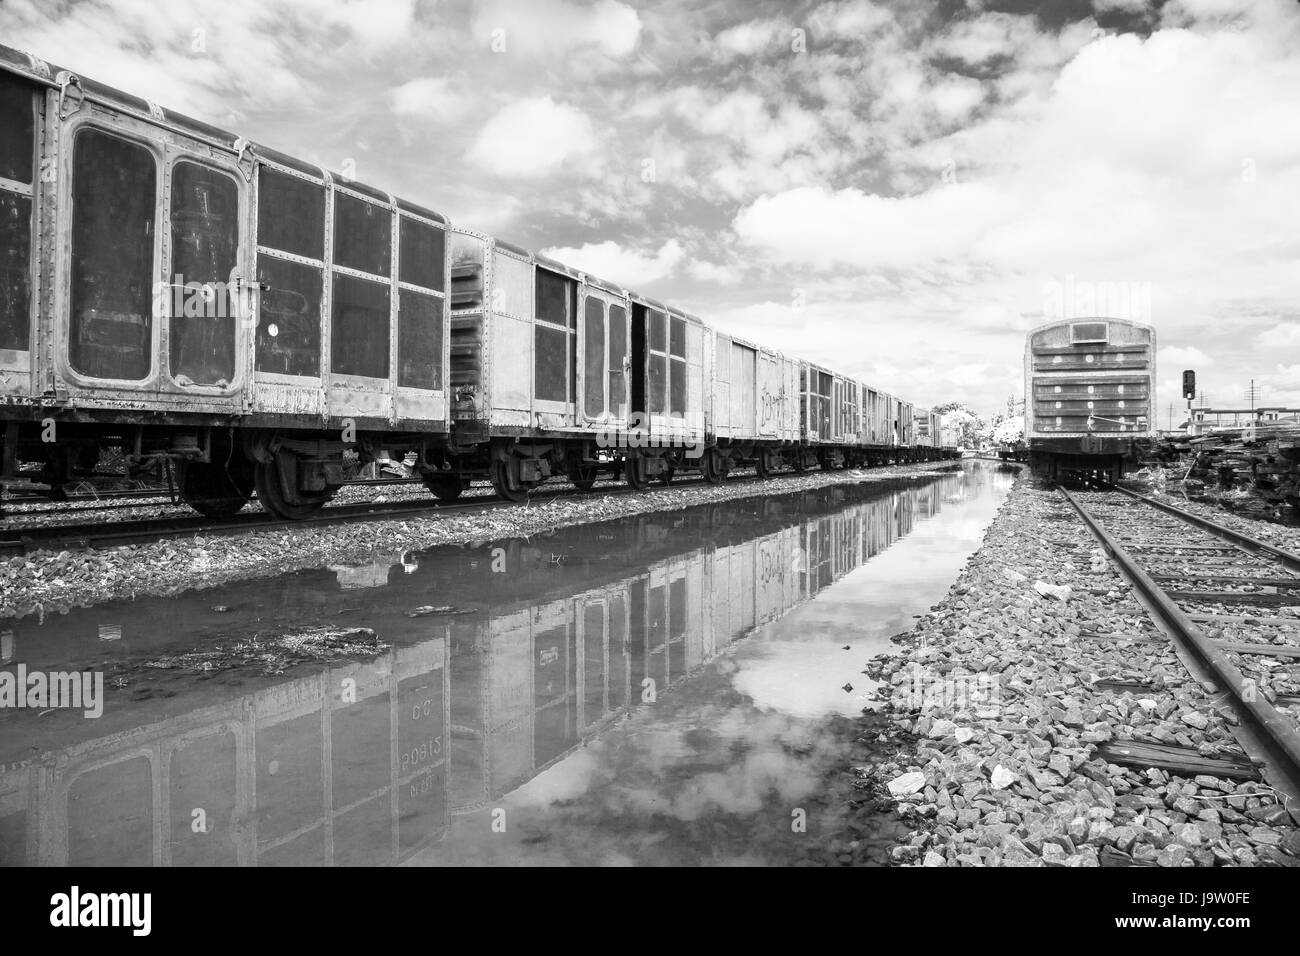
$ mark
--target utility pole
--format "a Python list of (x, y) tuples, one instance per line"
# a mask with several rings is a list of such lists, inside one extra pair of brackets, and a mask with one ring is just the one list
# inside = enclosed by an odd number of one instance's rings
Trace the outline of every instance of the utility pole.
[(1256, 386), (1254, 379), (1252, 378), (1244, 397), (1250, 402), (1251, 417), (1253, 420), (1255, 404), (1260, 395), (1262, 388)]

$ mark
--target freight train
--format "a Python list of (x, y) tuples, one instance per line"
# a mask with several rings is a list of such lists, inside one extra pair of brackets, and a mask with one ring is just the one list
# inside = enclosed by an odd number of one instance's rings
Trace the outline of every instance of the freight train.
[[(313, 673), (269, 676), (239, 672), (240, 684), (170, 676), (167, 695), (113, 691), (99, 721), (65, 709), (42, 715), (42, 755), (19, 743), (16, 721), (37, 716), (9, 709), (0, 747), (0, 865), (384, 865), (427, 852), (439, 861), (441, 843), (457, 818), (483, 812), (640, 706), (649, 681), (664, 696), (755, 628), (781, 617), (906, 536), (971, 479), (955, 476), (882, 496), (877, 489), (825, 489), (764, 500), (743, 529), (717, 504), (637, 519), (607, 551), (640, 556), (634, 573), (612, 560), (592, 562), (597, 580), (577, 591), (555, 576), (547, 545), (512, 538), (421, 565), (395, 556), (391, 577), (375, 579), (383, 600), (371, 600), (364, 621), (390, 647), (370, 660), (338, 662)], [(304, 621), (336, 622), (359, 603), (353, 580), (323, 570), (290, 576), (254, 621), (263, 634), (300, 629)], [(120, 638), (136, 658), (173, 653), (176, 634), (231, 634), (234, 626), (204, 601), (166, 600), (122, 623)], [(7, 630), (8, 650), (43, 668), (92, 641), (103, 610), (73, 610), (55, 625), (31, 615)], [(474, 613), (412, 617), (408, 611), (435, 593), (473, 594), (485, 585), (482, 569), (500, 545), (512, 570), (511, 596)]]
[(1040, 326), (1028, 334), (1025, 353), (1026, 422), (1025, 437), (1031, 466), (1038, 475), (1054, 480), (1071, 475), (1089, 475), (1113, 481), (1119, 479), (1154, 436), (1155, 356), (1155, 331), (1151, 326), (1128, 320), (1101, 317), (1068, 319)]
[(517, 501), (553, 475), (588, 491), (603, 472), (621, 476), (634, 488), (690, 469), (718, 483), (734, 468), (834, 468), (956, 456), (939, 445), (938, 416), (847, 375), (716, 330), (695, 315), (484, 234), (455, 226), (434, 211), (0, 45), (0, 484), (59, 497), (111, 450), (128, 474), (166, 465), (188, 504), (210, 517), (233, 515), (255, 494), (264, 510), (285, 519), (305, 518), (321, 508), (345, 482), (349, 464), (392, 458), (411, 462), (434, 495), (452, 500), (476, 477), (489, 477), (500, 496)]

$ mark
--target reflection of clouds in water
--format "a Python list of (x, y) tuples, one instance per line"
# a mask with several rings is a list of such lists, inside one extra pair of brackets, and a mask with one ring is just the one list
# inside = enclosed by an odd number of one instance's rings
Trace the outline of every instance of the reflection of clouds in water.
[(722, 710), (711, 708), (688, 727), (679, 722), (657, 723), (653, 730), (614, 735), (589, 747), (593, 757), (602, 763), (600, 773), (591, 780), (592, 788), (578, 804), (584, 815), (592, 809), (583, 803), (594, 803), (603, 814), (638, 814), (638, 819), (663, 814), (685, 822), (719, 814), (754, 814), (773, 800), (786, 805), (807, 795), (817, 783), (821, 766), (833, 756), (833, 748), (817, 727), (787, 714), (744, 707)]

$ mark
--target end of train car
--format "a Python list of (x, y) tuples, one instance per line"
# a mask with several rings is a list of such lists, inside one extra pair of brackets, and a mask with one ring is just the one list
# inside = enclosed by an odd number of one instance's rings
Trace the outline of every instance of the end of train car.
[(1053, 481), (1071, 476), (1090, 476), (1115, 481), (1136, 462), (1139, 449), (1153, 437), (1156, 339), (1153, 327), (1135, 321), (1106, 317), (1065, 319), (1035, 328), (1027, 336), (1025, 354), (1026, 419), (1025, 438), (1030, 463), (1036, 473)]

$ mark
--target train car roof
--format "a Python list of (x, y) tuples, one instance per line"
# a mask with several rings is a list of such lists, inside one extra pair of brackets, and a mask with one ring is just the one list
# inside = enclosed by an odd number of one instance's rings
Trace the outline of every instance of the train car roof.
[[(227, 130), (164, 107), (151, 101), (81, 76), (26, 52), (0, 44), (0, 68), (50, 88), (79, 87), (84, 96), (133, 115), (144, 121), (192, 136), (236, 154), (246, 145), (258, 156), (313, 177), (325, 179), (325, 170), (274, 149), (249, 141)], [(330, 173), (329, 180), (388, 204), (392, 199), (395, 205), (444, 225), (448, 222), (445, 217), (422, 206), (396, 199), (387, 192), (366, 184), (347, 179), (336, 173)]]

